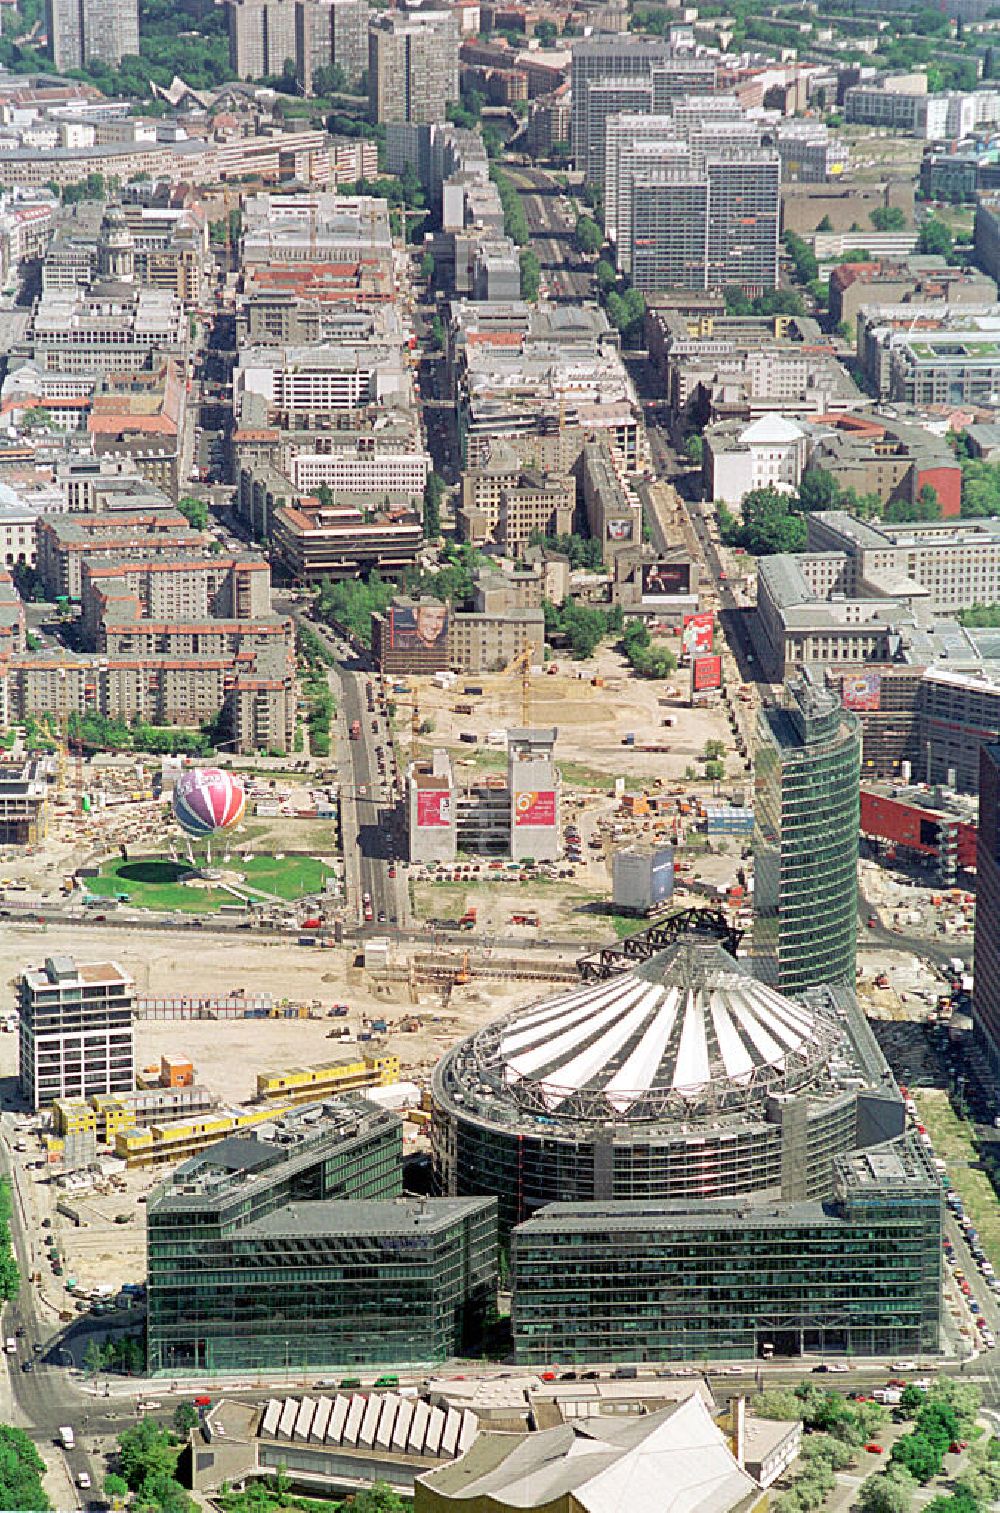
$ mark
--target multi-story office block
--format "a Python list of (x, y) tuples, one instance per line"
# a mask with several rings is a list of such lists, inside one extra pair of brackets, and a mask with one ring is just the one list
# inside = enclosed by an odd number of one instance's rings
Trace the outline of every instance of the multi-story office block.
[(780, 160), (772, 150), (748, 147), (743, 150), (707, 158), (706, 171), (709, 193), (709, 227), (707, 257), (707, 285), (711, 288), (739, 287), (749, 294), (760, 294), (776, 288), (780, 213)]
[(603, 187), (606, 162), (607, 123), (621, 113), (644, 116), (652, 116), (653, 89), (651, 79), (632, 79), (625, 77), (596, 80), (588, 88), (588, 141), (586, 161), (582, 165), (588, 181)]
[(1000, 742), (991, 741), (979, 747), (979, 817), (976, 859), (977, 887), (973, 1013), (975, 1030), (992, 1064), (1000, 1069)]
[(591, 123), (591, 91), (605, 81), (648, 80), (652, 86), (649, 105), (640, 104), (639, 109), (660, 113), (669, 111), (673, 102), (688, 95), (712, 93), (716, 84), (716, 69), (713, 61), (676, 53), (670, 44), (660, 40), (620, 34), (599, 34), (574, 43), (571, 80), (571, 145), (577, 166), (590, 174), (604, 175), (603, 141), (600, 129), (604, 117)]
[(307, 95), (312, 93), (316, 69), (340, 67), (350, 85), (357, 85), (368, 65), (368, 25), (370, 10), (367, 0), (298, 0), (296, 7), (296, 59), (297, 75)]
[(115, 68), (125, 56), (137, 56), (139, 51), (138, 0), (46, 0), (46, 19), (50, 53), (57, 70), (81, 68), (93, 60)]
[(368, 36), (369, 97), (372, 119), (377, 122), (407, 122), (413, 124), (427, 124), (445, 121), (447, 104), (458, 99), (458, 34), (452, 10), (384, 11), (370, 20)]
[(630, 243), (626, 252), (623, 244), (618, 266), (630, 271), (636, 288), (647, 291), (671, 288), (707, 289), (709, 221), (709, 187), (707, 181), (694, 179), (689, 170), (683, 167), (672, 172), (667, 165), (652, 169), (631, 187)]
[(184, 1164), (152, 1195), (148, 1207), (148, 1361), (150, 1372), (275, 1369), (445, 1360), (470, 1344), (495, 1296), (497, 1273), (496, 1201), (401, 1199), (401, 1125), (396, 1117), (352, 1096), (333, 1103), (306, 1106), (245, 1137), (228, 1138)]
[(28, 968), (18, 980), (19, 1022), (19, 1077), (22, 1094), (35, 1111), (63, 1098), (88, 1098), (95, 1095), (129, 1093), (134, 1089), (133, 981), (116, 962), (78, 964), (71, 956), (52, 956), (39, 968)]
[(641, 1201), (550, 1204), (517, 1228), (512, 1235), (513, 1331), (517, 1363), (529, 1368), (557, 1361), (644, 1361), (797, 1355), (808, 1352), (877, 1356), (938, 1350), (941, 1300), (941, 1187), (921, 1146), (908, 1138), (836, 1158), (832, 1200), (796, 1203), (713, 1200), (649, 1204)]
[(229, 31), (230, 65), (240, 79), (258, 79), (283, 73), (287, 62), (296, 63), (296, 0), (227, 0)]
[(785, 703), (761, 709), (755, 765), (755, 822), (754, 845), (755, 895), (754, 951), (760, 975), (773, 978), (784, 992), (796, 993), (821, 983), (854, 982), (857, 922), (857, 869), (860, 802), (860, 725), (856, 715), (842, 707), (836, 693), (819, 685), (808, 670), (786, 684)]

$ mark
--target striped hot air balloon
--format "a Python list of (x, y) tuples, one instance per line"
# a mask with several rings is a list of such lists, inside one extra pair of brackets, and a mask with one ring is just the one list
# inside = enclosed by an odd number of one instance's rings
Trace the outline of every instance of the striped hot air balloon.
[(213, 768), (194, 768), (184, 773), (176, 782), (173, 791), (173, 814), (181, 827), (188, 835), (200, 837), (235, 826), (245, 814), (246, 796), (240, 780), (228, 772)]

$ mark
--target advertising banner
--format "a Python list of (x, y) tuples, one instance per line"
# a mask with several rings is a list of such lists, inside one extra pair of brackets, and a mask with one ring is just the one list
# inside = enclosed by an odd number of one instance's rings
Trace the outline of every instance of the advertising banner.
[(842, 680), (842, 703), (844, 708), (855, 711), (880, 711), (880, 690), (881, 682), (879, 673), (872, 671), (858, 674), (845, 674)]
[(528, 791), (517, 794), (515, 801), (515, 826), (555, 827), (556, 822), (555, 791)]
[(714, 620), (711, 612), (701, 612), (683, 617), (682, 644), (684, 652), (690, 657), (711, 653), (713, 648), (714, 628)]
[(391, 647), (419, 649), (443, 648), (447, 640), (448, 630), (448, 610), (445, 604), (428, 603), (411, 606), (391, 606), (389, 612), (389, 638)]
[(642, 600), (653, 599), (689, 594), (690, 589), (690, 564), (681, 562), (646, 563), (642, 567)]
[(631, 518), (610, 519), (607, 523), (607, 540), (614, 542), (630, 542), (634, 540), (633, 529), (633, 522)]
[(722, 659), (719, 654), (713, 655), (697, 656), (692, 659), (692, 692), (696, 694), (711, 690), (722, 689)]
[(417, 791), (417, 824), (418, 828), (447, 827), (451, 821), (451, 798), (448, 790)]

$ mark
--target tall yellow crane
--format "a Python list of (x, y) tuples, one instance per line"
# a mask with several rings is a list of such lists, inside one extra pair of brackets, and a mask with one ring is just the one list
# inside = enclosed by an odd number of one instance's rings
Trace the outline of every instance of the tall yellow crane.
[(521, 686), (521, 717), (522, 727), (526, 728), (530, 727), (530, 705), (531, 687), (530, 682), (533, 651), (531, 647), (526, 647), (512, 658), (503, 669), (503, 675), (513, 675), (520, 672)]

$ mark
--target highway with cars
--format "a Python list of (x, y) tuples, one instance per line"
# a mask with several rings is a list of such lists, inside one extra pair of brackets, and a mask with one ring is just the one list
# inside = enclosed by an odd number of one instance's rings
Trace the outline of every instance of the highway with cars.
[(531, 246), (538, 258), (541, 270), (541, 292), (552, 300), (579, 303), (594, 299), (594, 283), (592, 269), (581, 262), (573, 241), (576, 214), (571, 202), (561, 190), (555, 175), (542, 169), (503, 164), (503, 171), (518, 190), (528, 225)]

